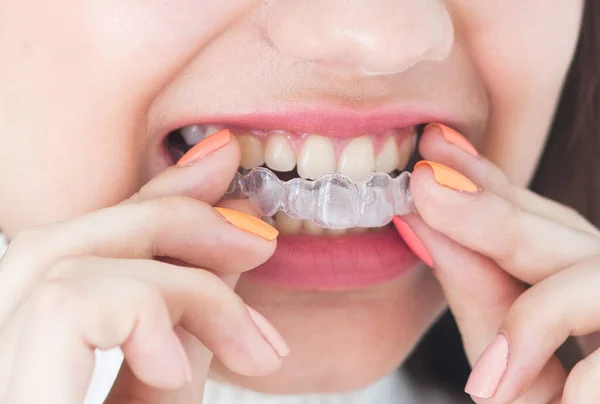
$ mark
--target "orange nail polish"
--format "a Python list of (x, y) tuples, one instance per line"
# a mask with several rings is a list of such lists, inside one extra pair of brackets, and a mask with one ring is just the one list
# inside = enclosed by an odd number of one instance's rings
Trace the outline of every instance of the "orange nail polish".
[(248, 214), (227, 208), (215, 207), (215, 208), (224, 218), (227, 221), (234, 226), (240, 229), (258, 236), (269, 241), (275, 240), (279, 234), (278, 230), (268, 224), (262, 220)]
[(441, 164), (435, 162), (422, 160), (415, 165), (415, 170), (419, 167), (426, 165), (432, 169), (435, 179), (437, 183), (452, 189), (470, 193), (474, 193), (480, 191), (476, 184), (475, 184), (465, 176), (450, 168)]
[(431, 256), (421, 240), (417, 237), (413, 231), (404, 220), (397, 216), (393, 218), (393, 223), (395, 227), (399, 234), (414, 254), (426, 264), (430, 267), (433, 267), (433, 261)]
[(231, 132), (227, 129), (220, 131), (205, 138), (194, 146), (178, 161), (177, 166), (183, 166), (190, 165), (205, 156), (221, 148), (230, 142), (231, 138)]
[(445, 125), (437, 123), (434, 123), (427, 126), (439, 128), (442, 134), (446, 141), (456, 146), (466, 152), (470, 154), (475, 156), (479, 156), (478, 152), (475, 148), (463, 135), (451, 128)]

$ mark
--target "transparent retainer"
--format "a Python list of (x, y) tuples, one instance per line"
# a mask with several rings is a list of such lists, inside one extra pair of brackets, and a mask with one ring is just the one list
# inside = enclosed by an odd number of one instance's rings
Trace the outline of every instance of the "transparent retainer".
[(385, 173), (373, 173), (363, 181), (356, 182), (347, 176), (339, 173), (325, 175), (314, 181), (296, 178), (283, 183), (272, 171), (258, 166), (244, 175), (237, 173), (225, 196), (228, 199), (249, 199), (253, 206), (264, 216), (272, 216), (281, 211), (296, 219), (313, 221), (322, 227), (330, 229), (345, 229), (355, 227), (380, 227), (389, 223), (394, 216), (401, 216), (414, 212), (414, 206), (409, 189), (410, 172), (402, 172), (396, 179)]

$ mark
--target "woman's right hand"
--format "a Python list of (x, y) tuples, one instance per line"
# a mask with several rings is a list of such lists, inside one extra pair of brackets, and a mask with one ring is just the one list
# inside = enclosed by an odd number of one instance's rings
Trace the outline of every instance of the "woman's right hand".
[[(288, 349), (279, 334), (258, 314), (247, 307), (233, 289), (241, 273), (260, 265), (272, 255), (276, 246), (277, 231), (254, 216), (226, 210), (222, 217), (213, 207), (222, 197), (237, 168), (240, 156), (239, 146), (233, 137), (226, 133), (196, 146), (190, 153), (203, 156), (191, 164), (171, 167), (149, 182), (131, 198), (119, 204), (70, 220), (27, 230), (15, 237), (0, 264), (0, 402), (26, 404), (48, 403), (79, 404), (83, 401), (93, 369), (95, 348), (106, 349), (121, 345), (126, 361), (107, 403), (160, 403), (201, 402), (204, 385), (213, 353), (231, 370), (246, 375), (263, 375), (276, 371)], [(252, 212), (243, 202), (229, 202), (228, 207)]]

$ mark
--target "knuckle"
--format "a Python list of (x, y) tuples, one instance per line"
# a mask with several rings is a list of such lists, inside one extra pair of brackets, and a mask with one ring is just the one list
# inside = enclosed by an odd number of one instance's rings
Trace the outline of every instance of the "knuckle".
[(49, 280), (39, 287), (35, 294), (35, 306), (36, 312), (49, 313), (55, 314), (60, 313), (70, 312), (77, 302), (77, 295), (75, 291), (68, 282), (61, 280)]
[(48, 279), (65, 279), (70, 277), (76, 269), (88, 264), (88, 261), (92, 259), (91, 257), (83, 256), (67, 256), (59, 259), (53, 264), (47, 275)]
[(143, 282), (134, 282), (129, 289), (132, 293), (132, 297), (136, 305), (141, 308), (150, 305), (154, 305), (162, 303), (163, 299), (163, 296), (158, 289), (150, 284)]
[(501, 247), (499, 255), (497, 259), (502, 267), (507, 268), (516, 268), (523, 269), (528, 266), (532, 250), (531, 245), (532, 241), (524, 229), (528, 214), (520, 209), (517, 205), (510, 203), (504, 215), (505, 233), (503, 248)]
[(46, 237), (49, 232), (50, 225), (44, 225), (42, 226), (37, 226), (28, 228), (21, 231), (12, 239), (9, 248), (12, 250), (30, 249), (32, 246), (36, 246)]
[(511, 330), (520, 329), (520, 330), (529, 328), (532, 318), (539, 318), (544, 314), (540, 312), (540, 307), (544, 307), (545, 301), (544, 297), (537, 293), (535, 287), (534, 286), (518, 297), (505, 316), (504, 327), (505, 329), (510, 328)]

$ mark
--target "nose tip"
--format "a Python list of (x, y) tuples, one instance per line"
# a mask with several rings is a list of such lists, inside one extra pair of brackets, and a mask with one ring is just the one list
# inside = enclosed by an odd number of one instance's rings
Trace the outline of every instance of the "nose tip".
[(365, 75), (396, 74), (424, 61), (444, 60), (452, 50), (454, 39), (454, 29), (450, 16), (442, 2), (435, 0), (280, 0), (272, 3), (268, 14), (267, 29), (270, 40), (279, 53), (289, 58), (352, 71)]

